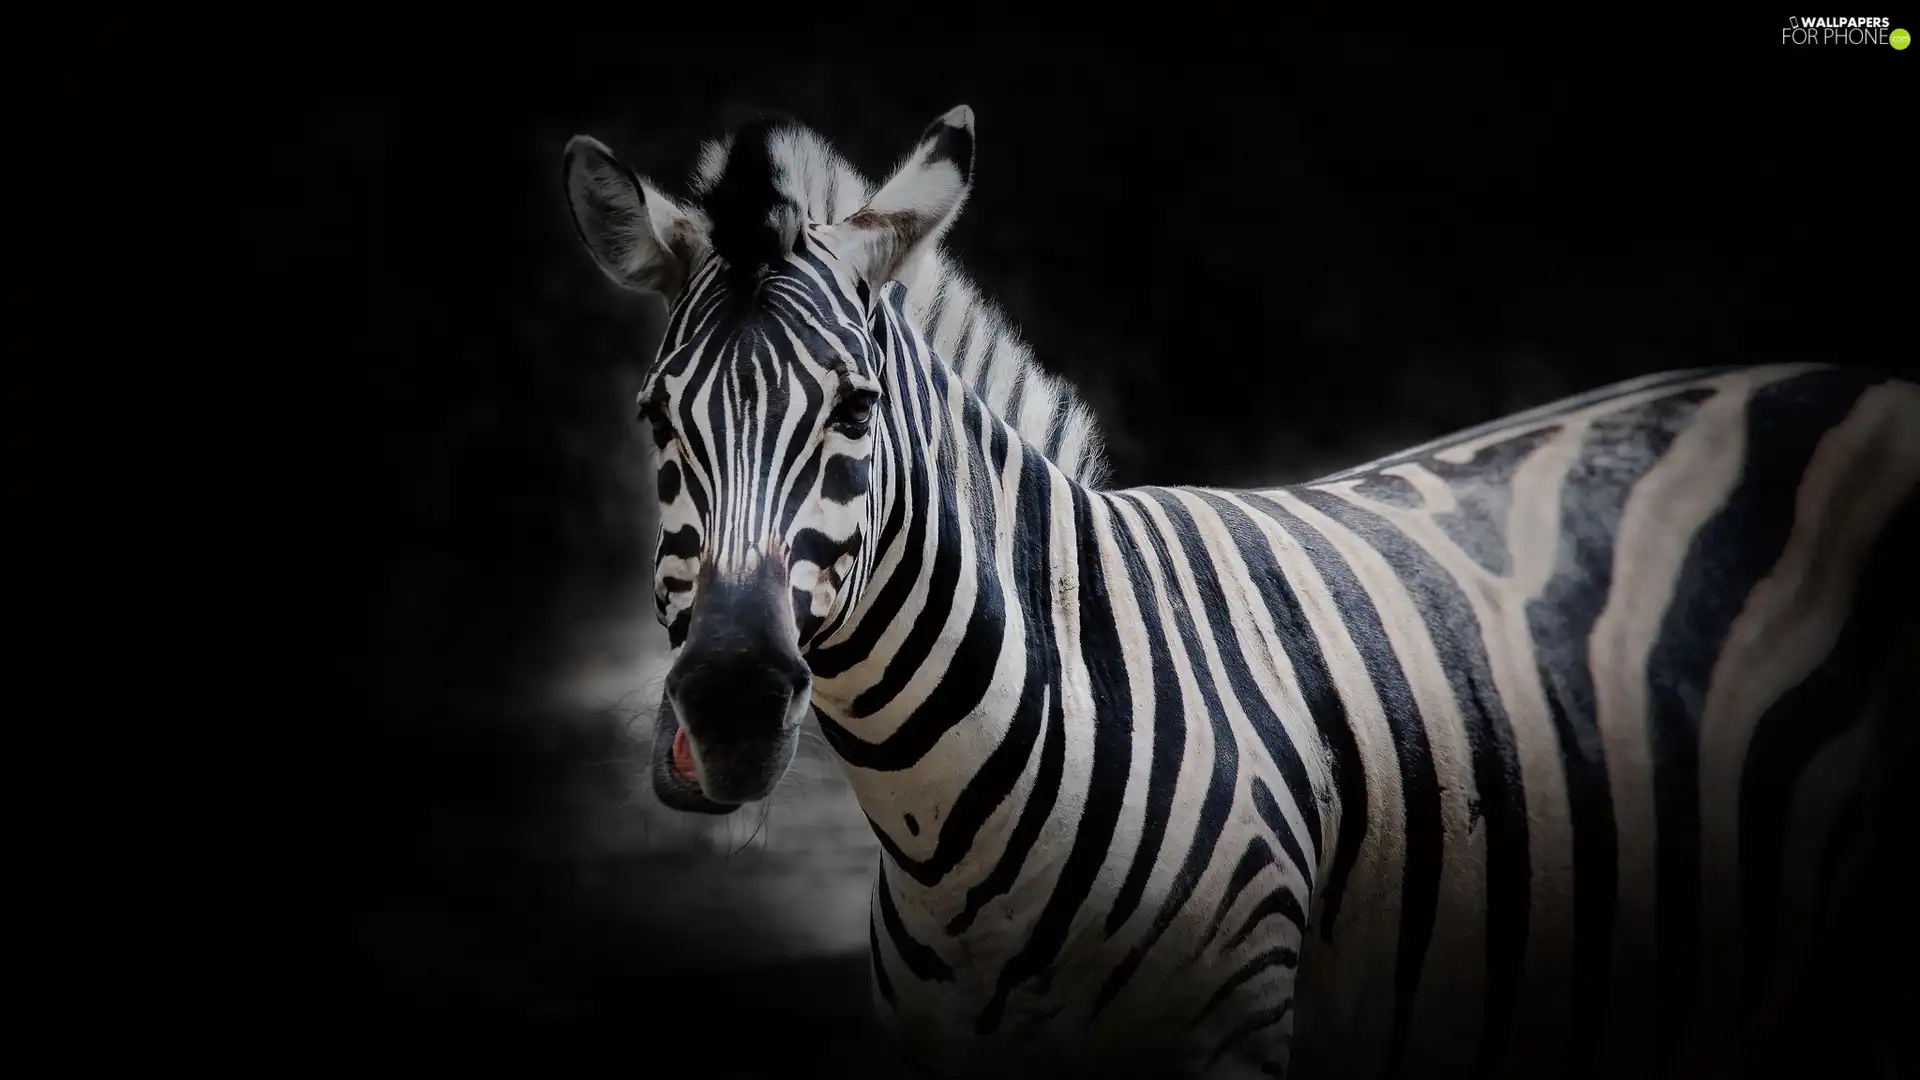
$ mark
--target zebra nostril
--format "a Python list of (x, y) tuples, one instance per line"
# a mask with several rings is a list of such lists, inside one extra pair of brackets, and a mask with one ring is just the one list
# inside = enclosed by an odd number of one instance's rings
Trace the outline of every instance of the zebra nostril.
[(669, 676), (670, 688), (681, 722), (690, 727), (705, 748), (708, 740), (754, 740), (766, 738), (784, 729), (795, 694), (792, 680), (780, 667), (768, 665), (763, 659), (755, 657), (727, 663), (709, 659), (692, 663), (682, 679)]
[(810, 668), (803, 659), (794, 656), (788, 675), (788, 682), (792, 696), (805, 696), (810, 693), (812, 673)]

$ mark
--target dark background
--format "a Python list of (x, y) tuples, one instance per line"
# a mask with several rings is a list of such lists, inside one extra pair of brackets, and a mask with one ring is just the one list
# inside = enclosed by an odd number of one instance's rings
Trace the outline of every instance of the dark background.
[[(580, 785), (613, 807), (628, 794), (633, 754), (615, 710), (541, 714), (527, 695), (630, 612), (652, 550), (632, 388), (659, 326), (654, 305), (616, 295), (577, 247), (558, 195), (560, 146), (585, 131), (674, 191), (702, 141), (761, 106), (793, 112), (877, 175), (945, 108), (970, 103), (978, 121), (977, 187), (950, 243), (1053, 368), (1078, 384), (1104, 420), (1118, 484), (1282, 482), (1311, 476), (1554, 397), (1662, 368), (1807, 358), (1911, 370), (1913, 128), (1893, 103), (1920, 53), (1779, 45), (1780, 16), (1412, 19), (1322, 24), (1259, 15), (1259, 28), (1071, 19), (992, 29), (887, 16), (829, 26), (795, 12), (760, 37), (723, 31), (771, 22), (714, 6), (701, 12), (495, 16), (311, 12), (237, 18), (99, 15), (15, 36), (14, 296), (18, 609), (31, 648), (15, 654), (22, 981), (35, 1003), (20, 1027), (62, 1055), (254, 1068), (315, 1062), (433, 1075), (510, 1065), (660, 1068), (721, 1015), (742, 1076), (781, 1059), (870, 1066), (863, 957), (691, 980), (663, 962), (752, 952), (736, 935), (670, 936), (579, 889)], [(637, 894), (668, 864), (640, 860), (617, 872)]]

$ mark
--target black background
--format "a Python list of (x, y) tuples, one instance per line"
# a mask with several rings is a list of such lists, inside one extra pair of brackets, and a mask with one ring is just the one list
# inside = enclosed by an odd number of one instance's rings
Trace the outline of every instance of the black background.
[(1295, 481), (1556, 396), (1661, 368), (1807, 358), (1911, 370), (1913, 128), (1894, 104), (1920, 53), (1779, 45), (1780, 16), (1394, 19), (1234, 25), (1064, 16), (1001, 28), (884, 14), (841, 23), (715, 8), (502, 16), (307, 12), (238, 18), (102, 15), (14, 36), (24, 112), (15, 125), (14, 447), (20, 622), (16, 765), (29, 996), (23, 1028), (66, 1055), (276, 1068), (306, 1060), (467, 1075), (518, 1060), (646, 1070), (684, 1049), (691, 1022), (737, 1033), (721, 1061), (866, 1060), (863, 962), (666, 987), (647, 978), (660, 950), (709, 948), (555, 899), (572, 867), (540, 853), (570, 822), (554, 791), (621, 750), (614, 725), (529, 722), (517, 695), (565, 660), (597, 618), (630, 605), (650, 552), (641, 441), (629, 389), (657, 331), (658, 309), (614, 294), (578, 248), (558, 197), (560, 146), (585, 131), (673, 190), (704, 140), (759, 108), (782, 108), (825, 132), (869, 174), (883, 173), (932, 117), (963, 101), (977, 112), (977, 188), (950, 242), (1052, 368), (1078, 384), (1104, 420), (1119, 484)]

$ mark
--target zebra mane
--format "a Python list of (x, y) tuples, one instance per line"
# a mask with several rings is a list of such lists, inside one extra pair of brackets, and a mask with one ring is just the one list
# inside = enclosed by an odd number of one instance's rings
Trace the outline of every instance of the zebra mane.
[[(951, 256), (935, 244), (896, 279), (907, 287), (906, 310), (929, 342), (987, 406), (1066, 473), (1091, 488), (1105, 483), (1108, 469), (1097, 419), (1070, 384), (1042, 369), (1009, 317), (960, 270)], [(725, 137), (704, 143), (691, 183), (693, 200), (711, 221), (715, 250), (748, 274), (772, 254), (790, 247), (802, 219), (827, 224), (838, 223), (862, 207), (877, 188), (816, 132), (788, 118), (760, 119)]]

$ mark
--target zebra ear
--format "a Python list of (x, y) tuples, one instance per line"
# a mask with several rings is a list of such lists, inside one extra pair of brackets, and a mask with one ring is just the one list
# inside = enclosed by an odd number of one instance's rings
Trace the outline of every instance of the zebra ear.
[(671, 303), (683, 287), (696, 256), (706, 243), (705, 225), (634, 174), (600, 142), (588, 136), (576, 135), (566, 144), (563, 166), (564, 191), (575, 230), (600, 269), (624, 288), (661, 293)]
[(931, 124), (903, 163), (862, 208), (834, 227), (846, 255), (870, 283), (878, 284), (900, 276), (916, 258), (932, 250), (958, 214), (971, 188), (974, 150), (973, 112), (963, 104), (946, 113)]

